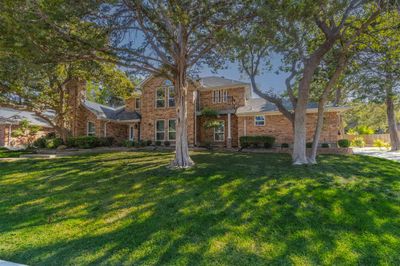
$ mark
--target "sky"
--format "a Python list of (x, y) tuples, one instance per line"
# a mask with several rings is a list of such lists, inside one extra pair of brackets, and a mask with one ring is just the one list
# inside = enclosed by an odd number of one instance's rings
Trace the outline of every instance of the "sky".
[[(277, 93), (284, 91), (285, 82), (284, 81), (288, 74), (284, 73), (275, 74), (276, 71), (280, 65), (280, 57), (277, 55), (273, 55), (271, 59), (272, 70), (266, 70), (255, 79), (259, 87), (263, 90), (272, 90)], [(206, 66), (203, 66), (199, 74), (197, 74), (201, 77), (212, 76), (218, 76), (226, 78), (251, 83), (246, 73), (241, 73), (239, 69), (239, 63), (228, 63), (224, 69), (219, 70), (215, 73), (212, 69)], [(253, 97), (257, 96), (253, 92)]]

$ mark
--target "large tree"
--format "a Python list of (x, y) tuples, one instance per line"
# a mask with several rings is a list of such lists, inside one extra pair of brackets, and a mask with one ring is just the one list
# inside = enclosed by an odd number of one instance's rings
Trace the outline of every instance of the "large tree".
[[(354, 28), (360, 29), (364, 23), (371, 23), (379, 14), (381, 10), (380, 2), (350, 1), (285, 1), (281, 2), (267, 1), (260, 13), (260, 19), (261, 23), (257, 23), (255, 28), (246, 32), (245, 36), (249, 34), (255, 34), (252, 39), (261, 39), (253, 43), (248, 43), (244, 46), (239, 46), (239, 57), (244, 71), (248, 74), (254, 90), (258, 95), (275, 104), (282, 113), (293, 124), (294, 140), (292, 157), (294, 165), (308, 164), (308, 159), (306, 155), (306, 115), (311, 86), (317, 70), (320, 66), (323, 59), (348, 32), (359, 33)], [(285, 83), (284, 96), (274, 94), (262, 89), (257, 85), (256, 78), (260, 71), (260, 66), (272, 51), (283, 54), (283, 69), (289, 73)], [(276, 35), (263, 34), (265, 25), (277, 30)], [(290, 101), (292, 106), (288, 108), (284, 103), (286, 96)]]
[(111, 55), (118, 58), (118, 63), (131, 69), (148, 73), (170, 80), (174, 84), (176, 96), (176, 115), (177, 119), (176, 132), (176, 147), (175, 159), (171, 162), (171, 166), (182, 168), (190, 167), (194, 164), (189, 155), (187, 129), (187, 119), (188, 91), (190, 71), (196, 66), (205, 62), (212, 65), (217, 65), (221, 58), (221, 54), (216, 51), (220, 44), (219, 40), (224, 33), (232, 29), (239, 21), (243, 20), (242, 5), (240, 1), (141, 1), (123, 0), (110, 6), (108, 13), (102, 16), (103, 20), (99, 19), (103, 26), (110, 26), (113, 38), (108, 51)]

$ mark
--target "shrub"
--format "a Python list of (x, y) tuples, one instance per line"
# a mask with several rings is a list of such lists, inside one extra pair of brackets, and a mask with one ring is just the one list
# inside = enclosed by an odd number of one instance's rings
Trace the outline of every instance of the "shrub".
[(246, 148), (250, 146), (252, 146), (256, 147), (259, 145), (263, 145), (265, 149), (266, 148), (272, 148), (273, 145), (275, 141), (275, 138), (271, 136), (243, 136), (241, 137), (240, 138), (240, 145), (242, 148)]
[(207, 142), (202, 143), (200, 146), (204, 147), (209, 150), (212, 150), (213, 148), (213, 143), (209, 141), (205, 141)]
[(167, 147), (169, 147), (171, 143), (169, 142), (171, 141), (166, 140), (165, 142), (164, 140), (164, 145)]
[(46, 148), (53, 149), (55, 149), (62, 145), (63, 145), (63, 140), (60, 138), (49, 138), (51, 139), (46, 139)]
[(339, 147), (343, 148), (347, 148), (350, 147), (351, 144), (349, 140), (347, 139), (340, 139), (342, 140), (338, 140), (338, 142), (337, 142)]
[(287, 143), (282, 143), (281, 146), (281, 148), (289, 148), (289, 144)]
[(100, 143), (98, 138), (94, 136), (80, 136), (78, 137), (74, 137), (68, 138), (66, 143), (67, 147), (83, 148), (84, 149), (89, 148), (93, 148), (99, 146)]
[(323, 148), (330, 148), (330, 144), (328, 143), (322, 143), (321, 146)]
[(146, 142), (141, 140), (140, 140), (136, 143), (137, 145), (137, 147), (145, 147), (146, 146)]
[(128, 147), (134, 147), (135, 146), (135, 142), (130, 140), (125, 140), (123, 144), (123, 146)]
[(35, 140), (33, 144), (34, 147), (39, 148), (46, 148), (46, 141), (47, 143), (46, 137), (42, 136), (44, 137), (41, 137)]
[(50, 132), (48, 133), (47, 133), (46, 137), (47, 139), (56, 138), (56, 133), (54, 132)]
[(161, 146), (161, 141), (155, 141), (155, 145), (157, 146)]
[(351, 146), (356, 147), (363, 147), (365, 146), (365, 142), (363, 138), (364, 137), (358, 137), (354, 138), (351, 142)]
[(307, 142), (306, 144), (306, 148), (312, 148), (312, 144), (314, 143), (311, 142)]
[(146, 142), (146, 146), (151, 146), (152, 144), (152, 140), (147, 140)]
[(378, 139), (376, 139), (375, 141), (374, 139), (373, 146), (375, 147), (384, 148), (382, 147), (386, 148), (390, 148), (390, 144), (382, 140)]
[(99, 139), (99, 144), (97, 145), (102, 146), (106, 146), (108, 147), (113, 145), (114, 143), (114, 138), (112, 137), (102, 137), (100, 138)]

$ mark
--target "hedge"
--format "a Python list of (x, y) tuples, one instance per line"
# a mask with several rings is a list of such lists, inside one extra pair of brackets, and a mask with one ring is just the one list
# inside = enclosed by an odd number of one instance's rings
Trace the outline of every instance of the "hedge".
[(94, 136), (81, 136), (77, 137), (71, 137), (67, 139), (66, 144), (67, 147), (80, 148), (86, 149), (87, 148), (91, 148), (105, 146), (111, 146), (114, 142), (114, 138), (110, 137), (99, 138)]
[(243, 136), (239, 138), (240, 142), (240, 146), (243, 148), (246, 148), (251, 146), (254, 147), (258, 147), (259, 145), (263, 145), (264, 148), (272, 148), (274, 143), (275, 143), (275, 138), (271, 136)]
[(344, 148), (349, 148), (351, 143), (348, 139), (340, 139), (342, 140), (338, 140), (338, 142), (337, 142), (339, 147)]

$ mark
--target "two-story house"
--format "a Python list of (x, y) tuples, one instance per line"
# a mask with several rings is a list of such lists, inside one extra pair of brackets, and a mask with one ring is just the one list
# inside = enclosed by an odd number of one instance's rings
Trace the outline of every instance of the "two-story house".
[[(199, 80), (190, 82), (188, 93), (188, 110), (187, 114), (188, 124), (188, 140), (190, 146), (197, 146), (210, 141), (225, 147), (239, 147), (239, 137), (251, 135), (268, 135), (276, 137), (276, 143), (293, 143), (293, 136), (292, 125), (277, 109), (274, 104), (270, 103), (263, 99), (252, 97), (250, 84), (221, 77), (206, 77)], [(169, 141), (173, 145), (175, 140), (176, 130), (175, 95), (174, 88), (171, 82), (162, 78), (150, 76), (140, 84), (140, 92), (136, 93), (126, 100), (125, 105), (117, 108), (113, 108), (88, 101), (84, 99), (84, 95), (80, 93), (83, 89), (77, 89), (74, 99), (75, 113), (72, 135), (82, 135), (111, 136), (120, 141), (125, 140), (136, 140)], [(337, 140), (341, 138), (341, 112), (345, 108), (337, 107), (327, 107), (324, 119), (324, 126), (321, 136), (321, 142), (336, 144)], [(316, 121), (317, 105), (310, 102), (307, 112), (307, 140), (311, 142)], [(204, 127), (204, 120), (200, 113), (204, 108), (213, 109), (218, 113), (219, 126), (209, 129)]]

